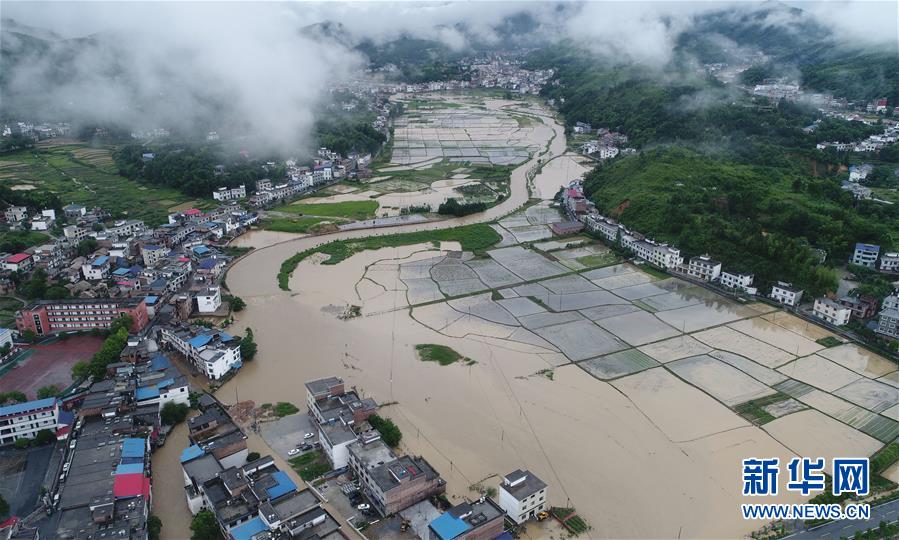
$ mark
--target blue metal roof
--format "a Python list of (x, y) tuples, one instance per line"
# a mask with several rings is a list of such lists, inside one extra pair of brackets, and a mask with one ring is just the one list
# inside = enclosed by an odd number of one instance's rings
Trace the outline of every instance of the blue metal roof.
[(146, 439), (138, 438), (127, 438), (123, 440), (122, 451), (122, 456), (132, 458), (140, 457), (141, 459), (145, 455), (146, 445)]
[(158, 302), (159, 297), (154, 295), (149, 295), (144, 297), (144, 300), (147, 305), (152, 305)]
[(442, 540), (451, 540), (463, 534), (472, 527), (468, 523), (448, 513), (444, 513), (429, 524), (430, 529)]
[(160, 396), (160, 392), (157, 386), (153, 385), (153, 386), (138, 388), (135, 391), (135, 398), (139, 401), (157, 398)]
[(183, 450), (180, 456), (180, 462), (183, 463), (190, 461), (198, 457), (202, 456), (205, 452), (197, 445), (193, 445)]
[(51, 407), (56, 403), (56, 398), (44, 398), (46, 399), (37, 400), (0, 407), (0, 416), (4, 416), (17, 414), (29, 411)]
[(297, 486), (284, 471), (277, 471), (270, 476), (278, 483), (276, 485), (266, 488), (267, 493), (271, 499), (275, 499), (281, 496), (296, 490)]
[(218, 333), (221, 340), (221, 341), (225, 342), (230, 341), (234, 339), (231, 335), (223, 331), (222, 331)]
[(151, 368), (155, 371), (161, 371), (171, 367), (171, 363), (169, 359), (164, 355), (161, 354), (151, 359)]
[(212, 340), (212, 336), (204, 334), (191, 338), (188, 342), (192, 347), (197, 348), (204, 346)]
[(881, 246), (870, 244), (860, 243), (856, 243), (855, 245), (855, 249), (857, 250), (874, 251), (879, 251), (880, 247)]
[(217, 260), (211, 257), (202, 260), (199, 264), (200, 269), (208, 270), (213, 268), (216, 266)]
[(92, 266), (100, 266), (104, 265), (108, 263), (109, 257), (107, 256), (101, 256), (96, 259), (92, 262)]
[(269, 530), (260, 517), (255, 517), (249, 521), (230, 530), (229, 533), (234, 540), (251, 540), (253, 536), (265, 531)]
[(115, 475), (124, 474), (143, 474), (144, 470), (143, 463), (120, 463), (117, 467), (115, 471)]
[(196, 246), (192, 248), (192, 251), (197, 254), (200, 255), (207, 253), (209, 253), (211, 250), (207, 247), (203, 245), (199, 245), (201, 246)]
[(120, 464), (139, 464), (143, 467), (144, 460), (143, 456), (139, 457), (122, 457), (120, 460)]
[(155, 384), (156, 388), (166, 388), (174, 384), (174, 378), (168, 378), (164, 380), (157, 383)]
[(61, 425), (74, 425), (74, 413), (70, 411), (62, 410), (62, 408), (59, 412), (59, 418), (58, 423)]
[(114, 275), (121, 276), (127, 275), (130, 273), (130, 269), (126, 268), (119, 268), (114, 271), (113, 272)]

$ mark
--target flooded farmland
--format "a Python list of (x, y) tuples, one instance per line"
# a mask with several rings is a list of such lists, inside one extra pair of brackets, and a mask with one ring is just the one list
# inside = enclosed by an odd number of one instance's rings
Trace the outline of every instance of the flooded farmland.
[[(447, 480), (450, 499), (472, 496), (471, 484), (496, 485), (500, 476), (516, 468), (529, 468), (549, 484), (551, 505), (574, 505), (599, 537), (733, 537), (747, 534), (754, 525), (740, 518), (740, 460), (749, 456), (793, 457), (794, 452), (825, 455), (867, 455), (899, 434), (899, 423), (889, 417), (896, 370), (847, 344), (828, 350), (813, 341), (828, 334), (820, 328), (814, 332), (764, 306), (737, 304), (673, 278), (659, 280), (634, 266), (607, 259), (608, 251), (594, 243), (576, 253), (547, 241), (538, 249), (519, 244), (542, 239), (553, 211), (540, 205), (507, 216), (527, 200), (526, 173), (535, 163), (526, 162), (512, 172), (511, 197), (482, 215), (375, 231), (356, 231), (279, 241), (281, 237), (249, 235), (244, 242), (259, 248), (229, 270), (227, 286), (249, 304), (235, 323), (235, 332), (251, 326), (260, 349), (257, 357), (219, 391), (220, 399), (235, 395), (260, 402), (304, 402), (304, 381), (335, 374), (387, 406), (382, 412), (402, 428), (404, 451), (424, 456)], [(481, 257), (424, 244), (361, 252), (336, 265), (321, 265), (322, 258), (309, 257), (294, 270), (289, 291), (279, 290), (275, 277), (284, 258), (329, 240), (440, 228), (497, 219), (503, 241)], [(475, 363), (444, 366), (418, 360), (414, 346), (425, 343), (448, 345)], [(773, 397), (771, 418), (754, 424), (733, 409), (748, 400)], [(565, 136), (549, 116), (542, 117), (556, 135), (543, 157), (563, 154)], [(160, 484), (164, 506), (170, 499), (186, 513), (182, 492)], [(347, 304), (360, 305), (361, 316), (344, 321), (334, 316)], [(825, 363), (843, 382), (820, 381), (815, 370)], [(540, 174), (559, 174), (543, 184), (565, 183), (564, 168), (545, 168)], [(781, 494), (776, 502), (799, 502), (796, 494)], [(159, 467), (168, 470), (171, 460), (159, 455)]]

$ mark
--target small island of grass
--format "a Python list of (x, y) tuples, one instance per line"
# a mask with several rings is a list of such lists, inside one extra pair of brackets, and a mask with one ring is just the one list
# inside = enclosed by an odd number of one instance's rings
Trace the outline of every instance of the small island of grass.
[(463, 356), (453, 349), (447, 346), (435, 344), (418, 344), (415, 348), (421, 361), (430, 361), (437, 362), (442, 366), (450, 365), (457, 362), (461, 362), (467, 365), (473, 365), (475, 362), (469, 358)]

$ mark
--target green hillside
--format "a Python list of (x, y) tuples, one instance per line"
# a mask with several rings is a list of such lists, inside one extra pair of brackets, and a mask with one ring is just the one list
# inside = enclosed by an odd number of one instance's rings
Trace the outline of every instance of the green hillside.
[(816, 265), (810, 247), (826, 249), (830, 260), (845, 260), (852, 242), (868, 241), (887, 246), (899, 237), (899, 211), (896, 207), (862, 201), (855, 203), (850, 195), (842, 191), (837, 179), (811, 177), (789, 168), (743, 165), (680, 148), (654, 150), (621, 160), (588, 174), (586, 192), (604, 214), (616, 216), (627, 226), (677, 245), (688, 255), (708, 253), (724, 262), (728, 268), (754, 272), (760, 285), (777, 279), (795, 282), (817, 294), (836, 285), (833, 271)]

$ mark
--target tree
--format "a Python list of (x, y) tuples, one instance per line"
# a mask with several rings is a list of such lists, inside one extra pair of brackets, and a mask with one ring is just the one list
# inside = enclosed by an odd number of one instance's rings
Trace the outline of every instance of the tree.
[(61, 390), (55, 385), (48, 385), (42, 387), (38, 389), (36, 395), (38, 399), (44, 399), (52, 397), (58, 396)]
[(10, 511), (10, 507), (8, 502), (0, 494), (0, 519), (3, 519), (9, 516)]
[(89, 363), (84, 361), (80, 361), (73, 365), (72, 370), (72, 379), (75, 381), (82, 381), (87, 379), (91, 374), (91, 367)]
[(228, 300), (231, 310), (235, 312), (239, 312), (246, 308), (246, 304), (243, 300), (239, 297), (235, 296), (229, 296), (227, 300)]
[(31, 444), (31, 439), (25, 438), (20, 438), (15, 441), (15, 447), (18, 449), (23, 449), (28, 448)]
[(250, 452), (247, 456), (247, 462), (251, 462), (260, 459), (261, 455), (257, 452)]
[(160, 416), (163, 423), (167, 425), (174, 425), (183, 421), (186, 417), (190, 409), (187, 404), (172, 402), (167, 402), (163, 407)]
[(29, 343), (33, 343), (37, 341), (38, 335), (33, 331), (28, 329), (20, 333), (20, 337), (25, 341)]
[(27, 397), (22, 391), (15, 391), (4, 392), (0, 392), (0, 405), (10, 402), (23, 403), (28, 401)]
[(251, 328), (247, 328), (246, 335), (241, 339), (240, 346), (241, 356), (244, 361), (252, 361), (257, 352), (257, 346), (254, 340), (254, 336)]
[(52, 442), (57, 439), (54, 432), (48, 429), (41, 429), (36, 435), (34, 441), (36, 445), (44, 445), (48, 444)]
[(92, 237), (88, 237), (78, 243), (76, 247), (76, 254), (83, 257), (89, 255), (94, 252), (97, 248), (98, 243), (96, 239)]
[(149, 514), (147, 521), (147, 528), (148, 536), (149, 540), (159, 540), (161, 534), (161, 530), (163, 526), (162, 522), (160, 518), (154, 514)]
[(384, 443), (391, 447), (397, 447), (402, 437), (402, 433), (390, 418), (383, 418), (376, 414), (372, 414), (368, 419), (368, 423), (380, 433)]
[(210, 510), (202, 510), (196, 514), (192, 521), (190, 526), (191, 532), (191, 540), (218, 540), (222, 537), (220, 531), (214, 515)]

